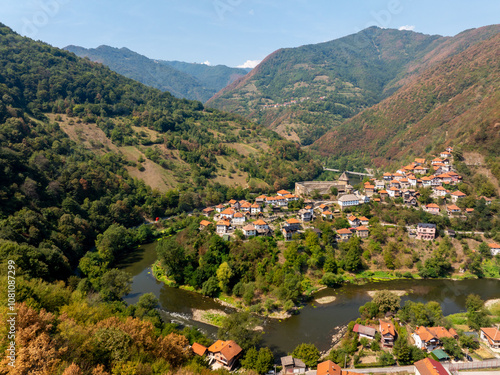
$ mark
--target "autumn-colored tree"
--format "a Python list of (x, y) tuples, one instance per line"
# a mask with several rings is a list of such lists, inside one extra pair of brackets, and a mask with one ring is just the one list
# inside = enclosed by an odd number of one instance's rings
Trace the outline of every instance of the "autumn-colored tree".
[(183, 336), (175, 333), (171, 333), (164, 337), (158, 338), (157, 341), (155, 353), (157, 357), (163, 358), (172, 365), (170, 366), (177, 367), (184, 363), (192, 356), (192, 352), (189, 346), (189, 341)]

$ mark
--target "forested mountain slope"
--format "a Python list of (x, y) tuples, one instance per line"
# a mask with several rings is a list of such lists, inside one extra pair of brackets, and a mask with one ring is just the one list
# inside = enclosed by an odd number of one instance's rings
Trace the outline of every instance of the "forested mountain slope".
[(500, 33), (484, 41), (471, 45), (460, 53), (435, 64), (408, 82), (404, 87), (387, 99), (347, 121), (343, 125), (320, 138), (312, 147), (326, 156), (337, 158), (343, 155), (352, 159), (364, 157), (371, 160), (378, 167), (394, 162), (400, 163), (428, 152), (438, 152), (445, 145), (455, 146), (456, 149), (479, 151), (489, 157), (490, 166), (496, 175), (500, 176), (499, 152), (500, 142), (500, 61)]
[(305, 145), (312, 143), (328, 130), (337, 126), (346, 119), (386, 98), (399, 88), (412, 76), (442, 59), (457, 53), (472, 44), (487, 38), (499, 30), (498, 24), (462, 33), (453, 38), (373, 27), (343, 38), (323, 43), (279, 50), (270, 55), (250, 73), (224, 89), (208, 101), (207, 105), (247, 116), (291, 139), (299, 140)]
[[(219, 202), (231, 196), (242, 199), (248, 192), (242, 188), (234, 189), (220, 184), (219, 176), (232, 180), (228, 174), (243, 175), (242, 185), (251, 185), (253, 179), (260, 181), (260, 185), (291, 186), (295, 180), (313, 178), (320, 170), (319, 165), (295, 145), (282, 140), (275, 134), (238, 117), (214, 111), (205, 111), (199, 102), (176, 99), (171, 94), (150, 88), (115, 73), (103, 66), (77, 57), (71, 53), (20, 36), (1, 24), (0, 31), (0, 66), (0, 169), (2, 173), (0, 180), (0, 240), (5, 246), (0, 255), (1, 263), (13, 254), (20, 254), (18, 269), (46, 279), (64, 278), (78, 259), (93, 245), (97, 234), (104, 232), (112, 223), (127, 226), (137, 225), (147, 218), (171, 214)], [(140, 173), (148, 162), (171, 174), (176, 189), (165, 192), (153, 190), (142, 181)], [(86, 138), (86, 132), (99, 133), (103, 138)]]
[(185, 98), (205, 102), (219, 90), (236, 79), (244, 75), (247, 71), (243, 69), (231, 68), (222, 65), (213, 67), (202, 64), (193, 64), (174, 61), (166, 61), (150, 59), (126, 48), (116, 48), (104, 45), (88, 49), (77, 46), (71, 45), (64, 48), (80, 57), (87, 57), (92, 61), (101, 63), (120, 74), (152, 87), (168, 92), (179, 98)]

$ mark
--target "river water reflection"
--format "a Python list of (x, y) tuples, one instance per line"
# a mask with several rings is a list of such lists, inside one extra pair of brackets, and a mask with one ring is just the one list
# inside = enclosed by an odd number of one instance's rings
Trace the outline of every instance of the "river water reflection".
[[(481, 279), (456, 281), (448, 280), (400, 280), (370, 283), (363, 285), (346, 285), (337, 289), (326, 289), (319, 292), (315, 297), (336, 296), (336, 301), (323, 305), (313, 301), (301, 309), (299, 314), (282, 321), (267, 319), (264, 325), (264, 343), (278, 355), (290, 352), (299, 344), (303, 342), (315, 344), (321, 351), (330, 348), (331, 338), (339, 326), (357, 318), (359, 307), (371, 299), (367, 292), (373, 290), (405, 290), (409, 293), (402, 297), (402, 302), (409, 300), (420, 302), (436, 301), (440, 303), (445, 315), (465, 311), (465, 299), (468, 294), (473, 293), (480, 295), (483, 299), (500, 298), (500, 280)], [(175, 288), (170, 288), (155, 280), (151, 273), (150, 265), (156, 260), (155, 243), (143, 246), (122, 268), (133, 275), (132, 292), (125, 297), (126, 303), (135, 303), (142, 294), (152, 292), (158, 297), (165, 318), (184, 324), (197, 326), (210, 335), (215, 335), (217, 328), (191, 320), (191, 309), (221, 309), (230, 313), (232, 309), (221, 306), (212, 299), (204, 297), (199, 294)]]

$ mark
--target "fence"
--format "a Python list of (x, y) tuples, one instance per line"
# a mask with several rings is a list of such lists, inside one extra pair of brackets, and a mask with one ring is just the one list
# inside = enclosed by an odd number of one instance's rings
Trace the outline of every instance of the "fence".
[(488, 360), (471, 362), (461, 363), (451, 363), (448, 365), (448, 369), (452, 374), (456, 374), (460, 371), (467, 370), (484, 369), (493, 368), (500, 368), (500, 359), (494, 359), (492, 360)]

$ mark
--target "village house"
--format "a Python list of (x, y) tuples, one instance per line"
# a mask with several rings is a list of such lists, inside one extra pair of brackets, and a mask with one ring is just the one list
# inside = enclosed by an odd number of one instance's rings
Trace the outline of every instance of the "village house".
[(401, 185), (399, 180), (395, 180), (395, 179), (391, 181), (390, 182), (390, 187), (395, 187), (399, 189), (400, 187), (401, 189)]
[(356, 229), (356, 233), (358, 237), (363, 238), (367, 238), (369, 235), (369, 230), (367, 227), (363, 226), (358, 226)]
[(322, 204), (318, 206), (317, 209), (320, 213), (325, 211), (329, 209), (328, 205), (324, 204)]
[(216, 212), (220, 213), (224, 210), (225, 206), (221, 204), (220, 204), (216, 206), (215, 207)]
[(326, 219), (332, 219), (333, 217), (333, 213), (331, 211), (327, 210), (321, 213), (322, 217)]
[(241, 211), (246, 212), (251, 212), (251, 210), (252, 204), (248, 202), (244, 202), (240, 204), (240, 207)]
[(359, 205), (359, 198), (355, 195), (351, 194), (347, 194), (342, 196), (338, 199), (338, 203), (341, 209), (352, 206), (356, 206)]
[(392, 186), (387, 191), (389, 196), (393, 198), (401, 196), (400, 195), (400, 189), (396, 187)]
[(374, 194), (375, 186), (370, 184), (364, 186), (365, 192), (366, 195), (368, 196), (372, 196)]
[(337, 230), (337, 233), (342, 241), (346, 242), (351, 238), (353, 234), (351, 231), (351, 230), (344, 228)]
[(223, 219), (232, 219), (235, 213), (235, 210), (231, 208), (228, 208), (224, 210), (220, 213), (220, 218)]
[(458, 206), (454, 205), (448, 205), (446, 209), (447, 211), (448, 216), (456, 216), (460, 214), (461, 212), (461, 210)]
[(257, 231), (262, 230), (268, 230), (269, 228), (269, 226), (264, 220), (260, 219), (255, 221), (254, 220), (253, 224), (257, 230)]
[(287, 241), (292, 240), (293, 234), (294, 234), (298, 231), (292, 228), (287, 226), (283, 226), (281, 230), (284, 238)]
[(298, 201), (299, 199), (300, 198), (296, 195), (292, 194), (289, 194), (284, 197), (286, 198), (288, 202), (294, 201)]
[(208, 207), (202, 210), (202, 211), (204, 215), (208, 217), (215, 211), (214, 208), (210, 207)]
[(428, 170), (425, 166), (417, 166), (413, 171), (414, 174), (426, 174)]
[(241, 348), (235, 341), (231, 340), (226, 341), (218, 340), (208, 348), (208, 357), (211, 362), (215, 361), (219, 365), (228, 370), (231, 370), (242, 352)]
[(452, 180), (452, 184), (455, 184), (461, 181), (462, 180), (462, 176), (461, 176), (456, 173), (452, 171), (447, 172), (447, 173), (450, 177), (451, 175)]
[(443, 173), (436, 176), (436, 178), (440, 179), (440, 181), (444, 184), (450, 185), (453, 181), (452, 177), (447, 173)]
[(277, 204), (277, 202), (276, 197), (266, 197), (265, 199), (265, 203), (268, 205), (273, 205)]
[(264, 202), (265, 204), (266, 198), (268, 196), (264, 195), (261, 195), (255, 198), (255, 203), (258, 204), (262, 205)]
[(448, 371), (440, 362), (430, 358), (426, 358), (421, 360), (414, 363), (415, 369), (415, 375), (451, 375)]
[(458, 339), (458, 335), (452, 327), (449, 331), (443, 327), (427, 327), (419, 326), (412, 335), (412, 337), (417, 347), (424, 350), (431, 351), (442, 345), (441, 339), (446, 337), (447, 338), (451, 338)]
[(406, 178), (404, 178), (399, 181), (400, 182), (400, 186), (402, 189), (406, 189), (410, 188), (411, 184), (410, 184), (408, 179)]
[(484, 196), (480, 196), (479, 199), (480, 200), (484, 200), (486, 205), (491, 205), (492, 201), (492, 199)]
[(480, 335), (481, 339), (487, 341), (490, 347), (495, 349), (499, 349), (500, 347), (500, 331), (496, 327), (494, 328), (481, 328), (480, 331)]
[(392, 174), (387, 172), (383, 174), (383, 179), (386, 181), (391, 181), (393, 178)]
[(390, 322), (382, 321), (384, 320), (379, 320), (379, 330), (381, 334), (381, 340), (382, 346), (387, 347), (393, 347), (396, 337), (396, 333), (394, 325)]
[(466, 208), (465, 211), (466, 214), (470, 214), (474, 212), (474, 208)]
[(219, 234), (226, 234), (229, 230), (230, 226), (230, 222), (225, 220), (221, 220), (217, 222), (216, 227), (216, 232)]
[(205, 229), (211, 224), (213, 224), (209, 221), (205, 220), (201, 220), (199, 225), (199, 229), (200, 231)]
[(422, 186), (425, 188), (429, 188), (433, 185), (432, 184), (433, 177), (424, 177), (420, 179), (422, 180)]
[(256, 215), (260, 213), (261, 213), (262, 210), (260, 205), (256, 203), (253, 203), (250, 208), (250, 212), (252, 215)]
[(449, 195), (451, 195), (452, 202), (456, 203), (459, 199), (466, 197), (466, 193), (465, 195), (463, 192), (457, 190)]
[(441, 151), (440, 157), (444, 159), (450, 159), (452, 157), (451, 153), (447, 151), (443, 151), (442, 153)]
[(393, 179), (394, 180), (398, 181), (405, 177), (404, 174), (400, 173), (401, 172), (397, 172), (392, 175)]
[(369, 224), (369, 219), (363, 216), (361, 217), (358, 218), (358, 219), (361, 225), (366, 226), (370, 225)]
[(360, 338), (364, 337), (370, 339), (374, 339), (375, 337), (376, 332), (377, 332), (375, 328), (369, 327), (359, 324), (355, 324), (352, 331), (358, 333)]
[(442, 159), (438, 157), (435, 158), (431, 161), (431, 165), (440, 164), (444, 164)]
[(354, 228), (361, 224), (360, 223), (360, 222), (356, 216), (352, 215), (347, 218), (347, 219), (350, 226)]
[(417, 233), (416, 238), (420, 240), (432, 240), (435, 238), (436, 234), (436, 226), (435, 224), (423, 223), (419, 223), (417, 226)]
[(377, 193), (380, 195), (381, 199), (384, 199), (389, 196), (388, 192), (385, 190), (381, 190)]
[(233, 225), (244, 225), (246, 219), (245, 215), (240, 212), (236, 212), (233, 217), (231, 222), (232, 222)]
[(441, 186), (435, 186), (437, 187), (433, 187), (433, 195), (436, 197), (442, 197), (446, 196), (447, 193), (448, 195), (448, 190)]
[(243, 233), (246, 238), (252, 237), (257, 235), (257, 232), (255, 226), (251, 224), (248, 224), (242, 228)]
[(414, 162), (416, 166), (420, 166), (425, 164), (425, 158), (416, 158), (415, 157)]
[[(308, 222), (312, 220), (313, 218), (313, 214), (311, 210), (309, 209), (302, 209), (300, 210), (299, 210), (298, 214), (300, 218), (303, 222)], [(308, 207), (310, 207), (309, 205)]]
[(290, 218), (285, 221), (284, 226), (287, 227), (291, 228), (293, 230), (299, 230), (301, 226), (301, 222), (298, 219), (294, 218)]
[(491, 248), (490, 249), (492, 256), (500, 255), (500, 245), (496, 243), (490, 243), (487, 245)]
[(385, 181), (383, 180), (375, 180), (374, 185), (375, 183), (375, 188), (377, 191), (385, 188)]
[(282, 375), (286, 375), (303, 374), (306, 372), (306, 366), (302, 360), (294, 358), (291, 356), (285, 356), (280, 359), (282, 367)]
[(425, 211), (430, 212), (428, 213), (433, 214), (435, 215), (439, 214), (439, 207), (438, 205), (434, 203), (430, 203), (425, 206)]
[(288, 192), (290, 191), (283, 190), (279, 190), (277, 193), (278, 196), (280, 196), (284, 197), (292, 193)]
[(283, 196), (276, 196), (277, 206), (281, 207), (285, 207), (288, 206), (288, 199)]

